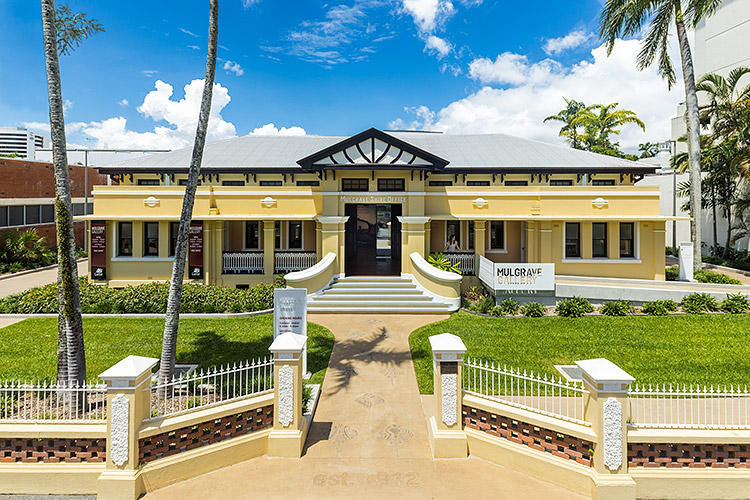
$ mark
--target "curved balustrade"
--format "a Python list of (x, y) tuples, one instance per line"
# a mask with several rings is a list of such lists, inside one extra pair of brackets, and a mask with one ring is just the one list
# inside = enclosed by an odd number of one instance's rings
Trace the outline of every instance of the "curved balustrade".
[(285, 279), (289, 287), (296, 288), (306, 288), (309, 295), (320, 290), (329, 284), (335, 276), (336, 265), (334, 265), (336, 260), (336, 254), (331, 252), (323, 257), (318, 263), (304, 270), (289, 273), (285, 275)]
[(427, 294), (439, 301), (450, 305), (457, 310), (460, 306), (460, 286), (462, 279), (462, 275), (455, 273), (441, 270), (428, 263), (421, 254), (415, 252), (410, 255), (413, 266), (413, 276), (416, 281), (418, 286), (424, 290)]

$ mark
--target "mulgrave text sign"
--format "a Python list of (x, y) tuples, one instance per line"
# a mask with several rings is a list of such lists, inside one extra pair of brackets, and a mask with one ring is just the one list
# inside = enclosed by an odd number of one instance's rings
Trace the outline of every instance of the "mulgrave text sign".
[(548, 263), (530, 263), (526, 264), (516, 263), (511, 264), (494, 262), (480, 256), (479, 278), (488, 287), (496, 291), (507, 291), (536, 293), (542, 291), (555, 291), (555, 275), (554, 264)]
[[(301, 335), (307, 336), (307, 290), (303, 288), (276, 288), (274, 292), (274, 338), (283, 333), (289, 332)], [(307, 344), (303, 351), (303, 374), (307, 373)]]

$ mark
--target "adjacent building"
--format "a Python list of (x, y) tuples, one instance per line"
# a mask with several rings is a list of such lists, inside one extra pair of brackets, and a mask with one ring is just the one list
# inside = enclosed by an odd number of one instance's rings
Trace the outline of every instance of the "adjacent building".
[(17, 155), (26, 159), (35, 160), (36, 150), (43, 148), (45, 140), (44, 136), (19, 127), (0, 127), (0, 155)]

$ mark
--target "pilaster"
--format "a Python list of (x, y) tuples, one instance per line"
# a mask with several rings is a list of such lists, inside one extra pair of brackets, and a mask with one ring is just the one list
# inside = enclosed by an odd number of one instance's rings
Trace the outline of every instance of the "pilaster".
[(275, 270), (275, 221), (271, 220), (263, 220), (263, 241), (264, 263), (264, 275), (268, 277), (272, 277)]
[(320, 248), (321, 257), (334, 252), (338, 257), (336, 265), (337, 267), (336, 274), (345, 274), (345, 224), (349, 218), (348, 216), (319, 216), (317, 220), (321, 228), (320, 233), (321, 237)]
[(273, 355), (274, 363), (274, 420), (273, 427), (268, 440), (268, 456), (275, 457), (297, 458), (301, 457), (306, 431), (304, 422), (302, 418), (302, 398), (303, 370), (302, 353), (307, 340), (305, 336), (288, 332), (278, 336), (269, 348)]
[(475, 264), (475, 275), (478, 275), (479, 269), (478, 270), (479, 260), (477, 256), (484, 256), (486, 251), (486, 221), (482, 220), (474, 221), (474, 242)]
[(463, 393), (462, 386), (462, 378), (463, 358), (466, 348), (462, 340), (454, 334), (444, 333), (429, 338), (433, 354), (434, 393), (436, 405), (435, 410), (435, 416), (430, 418), (428, 430), (434, 458), (465, 458), (467, 454), (467, 439), (463, 429), (461, 405)]

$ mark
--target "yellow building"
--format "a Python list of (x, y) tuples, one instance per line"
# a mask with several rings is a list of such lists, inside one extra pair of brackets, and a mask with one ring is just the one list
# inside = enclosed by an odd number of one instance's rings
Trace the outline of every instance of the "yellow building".
[[(457, 285), (448, 275), (436, 275), (422, 265), (428, 253), (448, 250), (464, 275), (475, 274), (478, 254), (494, 262), (523, 263), (555, 263), (555, 274), (664, 280), (664, 217), (659, 215), (659, 190), (649, 187), (634, 187), (634, 182), (654, 170), (653, 166), (500, 134), (459, 135), (419, 132), (387, 132), (371, 129), (351, 137), (289, 136), (245, 136), (206, 145), (194, 209), (187, 277), (200, 282), (241, 288), (272, 280), (274, 275), (305, 270), (318, 263), (311, 271), (290, 275), (292, 283), (305, 285), (311, 294), (336, 282), (356, 276), (380, 277), (381, 284), (412, 280), (420, 290), (435, 298), (452, 296)], [(170, 278), (173, 246), (191, 151), (187, 149), (125, 161), (99, 169), (118, 181), (118, 185), (96, 186), (93, 194), (91, 278), (117, 287)]]

